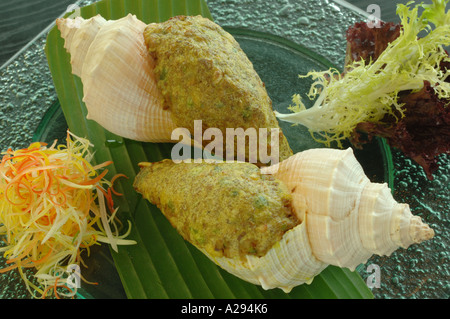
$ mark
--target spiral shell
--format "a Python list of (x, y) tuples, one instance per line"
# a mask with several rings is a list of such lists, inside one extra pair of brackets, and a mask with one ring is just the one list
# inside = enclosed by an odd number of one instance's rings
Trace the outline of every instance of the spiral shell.
[(146, 24), (139, 20), (133, 15), (129, 14), (125, 17), (117, 20), (106, 20), (99, 15), (86, 19), (79, 17), (72, 19), (57, 19), (56, 23), (65, 41), (64, 46), (71, 56), (72, 73), (81, 78), (83, 85), (83, 101), (86, 105), (88, 112), (87, 118), (95, 121), (111, 132), (124, 137), (139, 141), (156, 142), (170, 142), (172, 132), (175, 128), (170, 112), (163, 109), (163, 99), (157, 86), (154, 71), (154, 61), (149, 55), (144, 41), (143, 34)]
[(302, 197), (306, 204), (305, 215), (304, 219), (314, 254), (318, 259), (326, 263), (354, 270), (359, 264), (364, 263), (374, 254), (379, 255), (389, 255), (399, 247), (406, 248), (413, 244), (432, 238), (435, 232), (422, 222), (419, 216), (412, 216), (408, 204), (396, 203), (387, 184), (372, 183), (364, 173), (363, 169), (355, 157), (351, 148), (344, 150), (327, 149), (323, 148), (304, 151), (278, 164), (268, 168), (261, 168), (266, 173), (273, 172), (273, 175), (282, 180), (295, 196)]
[[(197, 140), (195, 122), (200, 121), (200, 130), (203, 134), (209, 128), (219, 129), (223, 134), (230, 126), (238, 130), (254, 129), (260, 141), (266, 141), (267, 149), (277, 150), (280, 160), (289, 157), (292, 153), (286, 138), (279, 127), (272, 106), (272, 102), (261, 80), (244, 52), (234, 38), (211, 20), (198, 16), (178, 16), (160, 23), (146, 24), (130, 14), (118, 20), (106, 20), (99, 15), (91, 18), (57, 19), (57, 25), (65, 41), (64, 46), (71, 56), (72, 73), (81, 78), (83, 86), (83, 100), (88, 111), (87, 118), (95, 121), (106, 129), (122, 137), (144, 142), (182, 142), (204, 147), (209, 142)], [(221, 154), (227, 152), (227, 156), (234, 156), (234, 150), (229, 154), (225, 140), (220, 147)], [(278, 138), (274, 140), (264, 132), (268, 129), (273, 130)], [(250, 149), (246, 146), (245, 157), (251, 159)], [(178, 127), (187, 129), (175, 131)]]
[[(216, 256), (197, 243), (192, 243), (213, 261), (224, 269), (240, 278), (252, 283), (260, 285), (265, 289), (280, 288), (287, 292), (298, 285), (311, 283), (314, 277), (330, 264), (353, 269), (374, 254), (381, 255), (389, 255), (399, 247), (407, 248), (409, 245), (431, 239), (435, 232), (418, 217), (412, 215), (407, 204), (397, 203), (393, 198), (387, 184), (371, 183), (351, 150), (319, 149), (311, 149), (294, 155), (278, 164), (260, 169), (261, 173), (273, 176), (290, 190), (292, 207), (301, 223), (285, 232), (283, 236), (262, 256), (247, 255), (243, 258), (230, 258), (226, 256)], [(159, 187), (148, 181), (148, 174), (157, 174), (159, 163), (142, 164), (142, 168), (135, 181), (135, 189), (148, 199), (152, 188)], [(170, 201), (172, 194), (168, 191), (158, 189), (162, 202)], [(173, 211), (167, 212), (167, 207), (158, 199), (159, 207), (164, 214), (169, 213), (171, 218), (177, 218)], [(178, 176), (157, 176), (164, 179), (166, 185), (170, 181), (177, 182)], [(224, 204), (223, 211), (214, 212), (221, 215), (228, 209)], [(192, 167), (192, 174), (198, 174), (198, 168)], [(189, 203), (180, 203), (184, 207), (189, 207)], [(186, 186), (187, 192), (192, 190)], [(236, 185), (241, 183), (236, 179)]]

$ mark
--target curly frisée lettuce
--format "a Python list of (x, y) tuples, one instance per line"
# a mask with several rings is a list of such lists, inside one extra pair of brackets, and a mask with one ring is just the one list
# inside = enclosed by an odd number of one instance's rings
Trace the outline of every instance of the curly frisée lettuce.
[[(51, 147), (39, 142), (33, 143), (27, 148), (16, 150), (9, 149), (3, 153), (0, 163), (0, 234), (4, 242), (0, 249), (6, 260), (6, 267), (0, 269), (0, 273), (17, 270), (33, 297), (45, 297), (54, 293), (55, 297), (70, 297), (75, 295), (77, 286), (68, 284), (68, 266), (83, 265), (82, 251), (90, 252), (90, 246), (108, 242), (116, 252), (119, 245), (135, 244), (135, 241), (126, 239), (131, 229), (130, 225), (123, 235), (119, 235), (120, 221), (115, 217), (119, 208), (114, 208), (113, 195), (121, 196), (113, 188), (114, 179), (125, 176), (118, 174), (109, 181), (104, 178), (108, 171), (105, 167), (112, 163), (106, 162), (95, 166), (91, 165), (92, 154), (89, 149), (91, 145), (88, 140), (76, 136), (68, 132), (66, 145), (56, 145), (56, 141)], [(34, 281), (24, 272), (24, 268), (35, 268)], [(80, 273), (78, 277), (84, 280)]]
[[(402, 91), (419, 92), (428, 82), (439, 99), (446, 100), (450, 98), (450, 84), (447, 78), (450, 74), (450, 69), (442, 68), (443, 63), (448, 63), (450, 59), (443, 47), (450, 45), (450, 13), (445, 11), (448, 0), (434, 0), (432, 4), (418, 4), (411, 8), (411, 2), (406, 5), (397, 5), (397, 13), (401, 20), (401, 28), (399, 36), (388, 44), (386, 48), (376, 59), (363, 59), (351, 61), (345, 75), (334, 69), (320, 72), (309, 72), (305, 77), (310, 77), (314, 81), (307, 96), (315, 102), (310, 108), (306, 108), (299, 94), (293, 96), (293, 104), (288, 108), (294, 113), (284, 114), (276, 112), (278, 118), (285, 121), (306, 126), (316, 140), (329, 146), (335, 141), (340, 148), (343, 140), (351, 138), (359, 123), (382, 123), (385, 118), (393, 118), (398, 121), (405, 116), (404, 104), (398, 99)], [(425, 36), (418, 38), (421, 31), (427, 32)], [(420, 7), (424, 11), (419, 15)]]

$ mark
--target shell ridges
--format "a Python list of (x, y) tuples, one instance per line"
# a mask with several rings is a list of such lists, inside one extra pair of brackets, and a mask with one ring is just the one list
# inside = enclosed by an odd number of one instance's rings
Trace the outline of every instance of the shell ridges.
[(157, 87), (155, 76), (153, 71), (154, 63), (147, 50), (142, 33), (147, 25), (134, 16), (130, 14), (118, 20), (106, 20), (99, 15), (88, 19), (79, 18), (71, 19), (58, 19), (57, 24), (65, 41), (64, 45), (71, 57), (72, 72), (81, 78), (83, 86), (83, 100), (88, 112), (87, 119), (93, 120), (109, 131), (120, 136), (138, 141), (151, 142), (171, 142), (171, 135), (176, 126), (173, 122), (171, 113), (163, 108), (163, 98)]
[(279, 164), (273, 174), (287, 184), (288, 188), (300, 193), (307, 199), (306, 215), (305, 219), (313, 253), (322, 262), (354, 270), (358, 265), (367, 261), (373, 254), (382, 255), (389, 255), (400, 247), (405, 248), (412, 244), (433, 238), (434, 232), (430, 227), (422, 222), (420, 218), (412, 215), (408, 205), (396, 202), (392, 195), (390, 190), (386, 183), (372, 183), (366, 176), (361, 166), (354, 156), (352, 149), (338, 150), (324, 148), (305, 151), (297, 154)]

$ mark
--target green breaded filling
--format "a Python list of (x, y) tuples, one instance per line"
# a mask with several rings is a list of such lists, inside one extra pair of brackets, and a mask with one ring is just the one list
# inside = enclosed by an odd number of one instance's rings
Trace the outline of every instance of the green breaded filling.
[[(157, 84), (164, 98), (166, 108), (170, 109), (175, 123), (179, 126), (194, 131), (194, 120), (202, 120), (203, 128), (217, 128), (224, 132), (228, 128), (256, 128), (279, 128), (277, 120), (273, 112), (272, 102), (266, 91), (264, 84), (254, 69), (252, 64), (236, 40), (218, 25), (208, 19), (198, 16), (178, 16), (162, 23), (149, 24), (145, 30), (144, 37), (150, 54), (155, 60), (155, 73), (158, 80)], [(279, 149), (280, 161), (293, 154), (280, 128), (279, 143)]]
[(134, 186), (147, 199), (158, 207), (182, 236), (197, 247), (204, 249), (213, 256), (235, 258), (247, 255), (263, 256), (275, 243), (279, 241), (285, 232), (300, 223), (295, 215), (291, 206), (291, 195), (284, 184), (270, 175), (261, 174), (259, 168), (249, 163), (184, 163), (176, 164), (169, 160), (165, 160), (160, 162), (151, 164), (141, 170), (136, 179)]

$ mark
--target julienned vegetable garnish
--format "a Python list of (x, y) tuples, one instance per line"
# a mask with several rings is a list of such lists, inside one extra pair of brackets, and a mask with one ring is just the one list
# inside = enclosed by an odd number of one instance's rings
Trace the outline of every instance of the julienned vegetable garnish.
[[(68, 297), (76, 295), (76, 287), (66, 285), (69, 265), (83, 265), (81, 253), (85, 251), (89, 254), (91, 245), (108, 242), (116, 252), (119, 245), (135, 244), (135, 241), (123, 239), (129, 234), (131, 227), (123, 235), (119, 235), (119, 225), (116, 215), (118, 208), (114, 208), (112, 194), (121, 195), (114, 190), (112, 184), (116, 178), (126, 176), (117, 174), (110, 182), (105, 179), (108, 170), (98, 171), (113, 163), (109, 161), (95, 166), (90, 164), (93, 154), (89, 151), (90, 142), (69, 132), (67, 136), (67, 145), (56, 145), (56, 141), (50, 146), (39, 142), (33, 143), (27, 148), (14, 151), (10, 149), (4, 153), (0, 165), (0, 234), (3, 235), (4, 245), (0, 249), (10, 266), (0, 269), (1, 272), (17, 269), (33, 297), (44, 297), (54, 292), (56, 297), (63, 296)], [(34, 268), (38, 286), (24, 273), (23, 268)]]
[[(292, 114), (276, 114), (280, 119), (308, 127), (313, 137), (327, 145), (335, 142), (339, 147), (344, 139), (359, 140), (358, 131), (388, 138), (390, 145), (397, 147), (423, 167), (429, 178), (436, 166), (432, 159), (441, 153), (450, 152), (450, 114), (449, 110), (450, 98), (450, 59), (443, 46), (450, 45), (450, 13), (445, 10), (448, 0), (433, 0), (433, 4), (420, 4), (410, 9), (410, 4), (397, 6), (397, 13), (401, 20), (400, 34), (377, 56), (352, 60), (343, 74), (334, 69), (322, 72), (310, 72), (304, 77), (311, 77), (314, 81), (307, 97), (316, 100), (311, 108), (307, 109), (298, 94), (293, 96)], [(397, 127), (405, 118), (409, 119)], [(419, 119), (423, 125), (418, 128)], [(423, 7), (423, 14), (418, 13)], [(432, 147), (424, 148), (431, 143)]]

